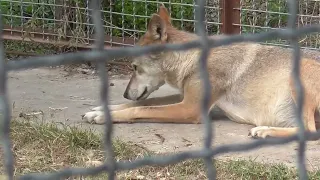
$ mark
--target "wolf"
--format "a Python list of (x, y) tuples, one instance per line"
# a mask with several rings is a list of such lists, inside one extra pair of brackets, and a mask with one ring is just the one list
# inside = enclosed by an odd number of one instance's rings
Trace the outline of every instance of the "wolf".
[[(238, 123), (254, 125), (255, 127), (249, 130), (249, 136), (254, 138), (281, 137), (289, 136), (297, 133), (298, 128), (296, 124), (297, 96), (291, 74), (292, 68), (292, 51), (288, 48), (278, 47), (249, 42), (243, 42), (213, 48), (210, 50), (207, 62), (207, 69), (211, 86), (210, 110), (216, 107), (222, 110), (229, 119)], [(200, 105), (202, 98), (202, 82), (200, 77), (199, 58), (201, 51), (200, 47), (184, 51), (150, 53), (132, 59), (132, 67), (134, 71), (123, 96), (132, 101), (124, 104), (110, 106), (113, 123), (153, 122), (164, 123), (201, 123)], [(172, 25), (171, 18), (165, 6), (161, 5), (158, 11), (152, 15), (149, 21), (146, 33), (139, 39), (138, 46), (145, 46), (159, 44), (173, 44), (189, 42), (198, 38), (196, 34), (179, 30)], [(307, 131), (316, 132), (316, 123), (319, 119), (320, 96), (318, 96), (320, 89), (320, 64), (314, 60), (303, 57), (301, 61), (301, 81), (305, 89), (304, 93), (305, 97), (303, 109), (303, 120)], [(83, 119), (91, 123), (102, 124), (106, 122), (101, 105), (82, 115)], [(180, 94), (154, 98), (147, 97), (166, 83), (179, 90)], [(215, 35), (208, 37), (214, 40), (224, 37), (226, 35)]]

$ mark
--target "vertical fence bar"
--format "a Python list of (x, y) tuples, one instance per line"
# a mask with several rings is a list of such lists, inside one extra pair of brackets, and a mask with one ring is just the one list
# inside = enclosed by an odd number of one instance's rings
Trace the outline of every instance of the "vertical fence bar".
[[(292, 75), (294, 79), (294, 82), (295, 88), (297, 92), (297, 117), (296, 121), (299, 128), (298, 136), (299, 138), (299, 143), (297, 156), (298, 158), (298, 166), (299, 178), (302, 179), (308, 179), (305, 163), (306, 138), (304, 133), (305, 129), (304, 124), (302, 118), (302, 112), (304, 100), (304, 88), (302, 85), (300, 77), (300, 66), (301, 56), (300, 47), (298, 39), (298, 37), (294, 36), (292, 36), (289, 40), (291, 41), (291, 45), (293, 49), (293, 62)], [(288, 29), (290, 28), (295, 31), (296, 27), (296, 23), (298, 15), (299, 3), (295, 1), (288, 1), (289, 5), (289, 10), (290, 16), (288, 22)]]
[(220, 34), (221, 33), (221, 29), (219, 23), (221, 23), (221, 5), (219, 2), (218, 7), (217, 13), (218, 23), (218, 28), (217, 33)]
[[(54, 6), (54, 30), (56, 31), (57, 26), (59, 29), (60, 27), (60, 25), (63, 24), (61, 21), (64, 17), (63, 18), (64, 13), (63, 15), (64, 9), (66, 7), (62, 6), (64, 5), (63, 0), (55, 0), (54, 3), (55, 3)], [(31, 14), (34, 15), (33, 13)], [(32, 10), (33, 11), (33, 7)]]
[[(183, 17), (184, 13), (184, 6), (182, 5), (180, 5), (180, 12), (181, 18), (180, 19), (181, 25), (180, 23), (180, 28), (183, 29), (184, 25)], [(180, 0), (180, 3), (183, 4), (184, 3), (183, 0)]]
[[(253, 34), (254, 33), (256, 32), (257, 20), (257, 12), (256, 11), (252, 11), (252, 25), (251, 23), (252, 29), (251, 28)], [(256, 1), (254, 0), (252, 0), (252, 9), (256, 10)]]
[(113, 5), (113, 0), (110, 0), (109, 5), (110, 5), (109, 10), (110, 14), (109, 12), (109, 18), (110, 30), (109, 34), (110, 33), (109, 35), (110, 39), (110, 45), (112, 48), (113, 44), (113, 7), (114, 3)]
[(147, 0), (144, 1), (145, 5), (145, 17), (146, 15), (145, 22), (145, 30), (147, 30), (148, 24), (149, 20), (148, 22), (149, 19), (147, 18), (148, 14), (147, 8), (148, 10), (148, 5), (146, 4), (148, 4)]
[[(169, 0), (168, 4), (169, 2), (168, 6), (170, 18), (172, 15), (172, 7), (171, 0)], [(182, 5), (181, 4), (181, 6), (182, 6)]]
[(22, 27), (21, 31), (21, 34), (24, 34), (24, 4), (22, 0), (20, 0), (20, 12), (21, 10), (20, 15), (21, 15), (20, 19), (21, 23), (21, 29)]
[[(13, 26), (13, 3), (14, 2), (10, 1), (10, 29), (11, 29), (10, 33), (12, 36), (13, 32), (12, 33)], [(2, 26), (4, 27), (4, 23)], [(2, 17), (2, 14), (1, 15)], [(1, 30), (2, 32), (2, 29)]]
[(137, 31), (136, 26), (136, 2), (135, 1), (131, 2), (134, 4), (132, 4), (133, 8), (133, 31), (134, 37), (133, 35), (134, 44), (135, 46), (136, 42), (137, 35), (139, 38), (139, 31)]
[(240, 33), (241, 35), (243, 31), (241, 30), (243, 30), (242, 25), (243, 10), (242, 10), (244, 2), (243, 1), (245, 0), (239, 0), (240, 2), (240, 6), (239, 10), (240, 18), (239, 16), (240, 21), (239, 25), (240, 31), (239, 29)]
[(193, 1), (193, 12), (194, 16), (193, 19), (194, 17), (193, 26), (193, 31), (196, 32), (196, 3), (197, 2)]
[(86, 0), (86, 8), (85, 6), (86, 12), (86, 18), (87, 16), (86, 21), (87, 25), (86, 26), (86, 30), (87, 42), (89, 45), (90, 41), (90, 34), (91, 30), (90, 25), (90, 21), (91, 17), (89, 11), (89, 0)]
[[(102, 105), (104, 114), (104, 118), (106, 118), (105, 129), (104, 143), (104, 147), (106, 151), (107, 163), (110, 167), (109, 171), (108, 172), (108, 179), (110, 180), (114, 180), (115, 178), (115, 164), (114, 153), (112, 145), (112, 134), (113, 126), (110, 112), (108, 106), (109, 99), (108, 98), (109, 93), (107, 84), (109, 80), (105, 69), (105, 62), (98, 62), (97, 64), (98, 68), (100, 83), (101, 81), (100, 92), (100, 98)], [(91, 3), (92, 11), (92, 15), (95, 31), (95, 47), (96, 51), (102, 51), (104, 48), (104, 30), (102, 22), (101, 9), (101, 1), (99, 0), (93, 0), (89, 3)]]
[[(240, 34), (240, 0), (220, 0), (220, 5), (221, 9), (220, 18), (222, 23), (221, 26), (221, 33), (226, 34)], [(234, 24), (238, 24), (239, 25), (234, 25)]]
[(125, 3), (124, 0), (122, 0), (121, 3), (121, 10), (122, 18), (121, 22), (122, 30), (122, 45), (126, 44), (125, 43), (125, 23), (124, 22), (125, 18), (124, 14), (125, 12), (124, 11), (125, 7)]
[(5, 61), (4, 52), (4, 46), (2, 36), (3, 30), (3, 26), (1, 10), (0, 11), (0, 131), (1, 135), (0, 135), (2, 147), (4, 154), (4, 164), (7, 172), (8, 178), (10, 180), (14, 179), (13, 178), (14, 171), (13, 158), (13, 154), (11, 150), (11, 143), (9, 134), (10, 132), (10, 119), (11, 115), (7, 96), (7, 66)]
[[(209, 55), (210, 50), (209, 46), (208, 37), (206, 32), (205, 23), (205, 2), (202, 0), (196, 0), (196, 4), (197, 6), (195, 11), (196, 29), (198, 35), (200, 36), (202, 48), (200, 49), (202, 50), (199, 61), (200, 73), (201, 80), (203, 84), (203, 91), (202, 100), (200, 108), (201, 114), (201, 118), (204, 125), (204, 138), (205, 136), (204, 145), (204, 151), (210, 151), (211, 149), (212, 141), (213, 137), (211, 121), (208, 114), (210, 99), (211, 101), (211, 86), (209, 78), (209, 73), (207, 69), (207, 62)], [(205, 156), (204, 160), (207, 170), (207, 178), (210, 180), (216, 179), (216, 173), (214, 165), (211, 156)]]
[[(42, 38), (45, 39), (45, 3), (46, 2), (42, 1), (41, 6), (43, 10), (42, 11), (42, 18), (41, 16), (42, 24)], [(22, 32), (23, 34), (23, 31)]]

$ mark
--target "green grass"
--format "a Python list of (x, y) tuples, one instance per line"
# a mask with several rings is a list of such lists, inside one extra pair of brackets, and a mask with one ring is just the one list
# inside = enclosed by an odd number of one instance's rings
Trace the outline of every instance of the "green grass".
[[(11, 121), (11, 133), (15, 162), (15, 175), (17, 176), (33, 172), (51, 172), (60, 170), (67, 167), (88, 167), (89, 160), (102, 162), (104, 159), (101, 135), (89, 130), (83, 130), (79, 128), (62, 125), (38, 123), (27, 121)], [(217, 169), (217, 178), (222, 180), (227, 179), (236, 180), (240, 179), (247, 180), (275, 180), (280, 179), (285, 180), (298, 179), (296, 169), (289, 168), (284, 165), (280, 164), (269, 165), (247, 160), (230, 160), (226, 161), (218, 160), (214, 162)], [(130, 171), (119, 172), (117, 175), (118, 179), (133, 179), (138, 177), (148, 179), (206, 179), (205, 167), (202, 160), (189, 160), (180, 163), (163, 167), (145, 167)], [(113, 145), (117, 160), (133, 160), (140, 157), (153, 155), (154, 153), (134, 144), (115, 139)], [(309, 172), (309, 179), (320, 179), (320, 171)], [(95, 177), (87, 177), (84, 179), (105, 179), (107, 174), (101, 174)], [(4, 168), (1, 164), (0, 171), (4, 175)], [(3, 155), (1, 152), (1, 157), (3, 160)]]

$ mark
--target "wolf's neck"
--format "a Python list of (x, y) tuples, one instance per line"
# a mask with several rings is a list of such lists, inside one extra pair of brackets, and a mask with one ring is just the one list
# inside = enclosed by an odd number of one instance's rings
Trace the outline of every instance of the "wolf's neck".
[(179, 89), (183, 88), (184, 83), (186, 79), (187, 79), (194, 73), (196, 68), (197, 68), (197, 60), (199, 55), (199, 51), (192, 49), (194, 50), (168, 52), (166, 53), (164, 58), (163, 59), (162, 67), (165, 74), (166, 82), (172, 86)]

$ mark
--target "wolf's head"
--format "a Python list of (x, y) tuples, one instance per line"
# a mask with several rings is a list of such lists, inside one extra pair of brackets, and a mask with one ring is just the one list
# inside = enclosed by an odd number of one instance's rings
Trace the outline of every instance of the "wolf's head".
[[(164, 73), (162, 69), (162, 60), (164, 57), (162, 53), (153, 54), (146, 54), (142, 56), (133, 59), (132, 66), (134, 71), (125, 91), (123, 96), (127, 99), (134, 100), (140, 100), (145, 99), (153, 92), (163, 85), (165, 81)], [(172, 27), (170, 15), (164, 5), (160, 5), (158, 13), (153, 14), (149, 22), (146, 33), (141, 37), (138, 43), (139, 46), (143, 46), (167, 43), (168, 39), (167, 30), (168, 28)]]

